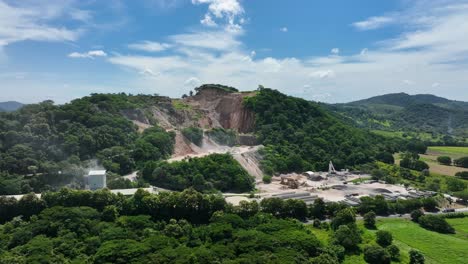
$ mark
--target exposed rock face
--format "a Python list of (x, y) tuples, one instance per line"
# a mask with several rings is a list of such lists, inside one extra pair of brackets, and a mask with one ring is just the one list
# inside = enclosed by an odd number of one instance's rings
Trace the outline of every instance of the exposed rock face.
[(186, 99), (185, 101), (196, 109), (200, 109), (209, 118), (211, 127), (219, 127), (236, 130), (237, 132), (244, 133), (252, 132), (254, 127), (255, 118), (255, 114), (251, 111), (245, 108), (243, 104), (243, 98), (253, 94), (245, 93), (233, 93), (218, 89), (205, 88), (201, 90), (194, 96)]

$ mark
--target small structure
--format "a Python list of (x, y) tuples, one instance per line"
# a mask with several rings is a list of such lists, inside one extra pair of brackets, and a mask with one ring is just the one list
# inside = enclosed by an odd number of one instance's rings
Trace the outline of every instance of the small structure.
[(106, 182), (106, 170), (90, 170), (87, 176), (87, 189), (92, 190), (102, 189), (107, 187)]
[(311, 171), (307, 171), (303, 173), (303, 176), (306, 176), (309, 180), (316, 181), (320, 181), (324, 179), (326, 179), (319, 174)]
[(283, 177), (285, 176), (281, 177), (281, 181), (280, 184), (284, 185), (291, 189), (297, 189), (299, 186), (299, 181), (290, 177)]
[(333, 164), (331, 160), (329, 163), (329, 168), (328, 173), (331, 175), (337, 174), (336, 169), (335, 169)]

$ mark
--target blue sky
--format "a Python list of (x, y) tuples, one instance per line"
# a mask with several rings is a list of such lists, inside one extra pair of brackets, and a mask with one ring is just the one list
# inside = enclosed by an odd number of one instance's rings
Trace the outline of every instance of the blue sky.
[(95, 92), (157, 93), (177, 98), (202, 83), (220, 83), (246, 90), (253, 90), (260, 84), (292, 95), (325, 102), (344, 102), (391, 92), (430, 93), (454, 99), (468, 101), (468, 1), (444, 0), (392, 0), (384, 1), (366, 0), (354, 1), (336, 0), (326, 1), (294, 0), (287, 1), (255, 0), (63, 0), (0, 0), (0, 101), (15, 100), (27, 103), (50, 99), (60, 103)]

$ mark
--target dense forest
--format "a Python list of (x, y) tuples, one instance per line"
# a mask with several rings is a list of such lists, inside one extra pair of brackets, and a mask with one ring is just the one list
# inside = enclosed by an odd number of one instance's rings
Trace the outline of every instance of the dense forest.
[[(150, 194), (142, 190), (129, 197), (112, 194), (107, 189), (93, 192), (63, 189), (58, 192), (46, 192), (40, 199), (30, 193), (17, 202), (14, 198), (0, 197), (0, 263), (288, 263), (335, 264), (343, 262), (350, 256), (362, 254), (368, 263), (387, 263), (400, 258), (400, 250), (392, 244), (391, 234), (379, 230), (375, 236), (368, 234), (364, 237), (365, 230), (356, 224), (355, 210), (338, 203), (326, 203), (320, 199), (308, 206), (301, 200), (264, 199), (260, 202), (241, 202), (239, 206), (228, 205), (220, 195), (202, 194), (191, 189), (180, 192), (164, 192), (157, 194)], [(417, 210), (426, 204), (417, 200), (400, 200), (396, 202), (387, 202), (381, 197), (367, 199), (357, 211), (364, 214), (368, 228), (374, 229), (375, 215), (373, 210), (379, 214)], [(314, 219), (313, 226), (306, 226), (297, 220)], [(441, 221), (426, 221), (421, 223), (432, 225)], [(320, 220), (331, 217), (330, 223)], [(324, 234), (330, 237), (329, 241), (324, 241)], [(318, 232), (322, 235), (318, 238), (314, 232)], [(423, 214), (417, 214), (421, 220)]]
[(266, 173), (314, 170), (326, 170), (331, 159), (337, 168), (349, 167), (373, 161), (380, 152), (393, 153), (404, 148), (404, 142), (396, 139), (386, 139), (347, 124), (323, 109), (320, 105), (303, 99), (287, 96), (275, 90), (264, 88), (260, 88), (256, 95), (245, 99), (245, 105), (256, 113), (256, 133), (260, 142), (266, 146), (263, 152), (264, 156), (263, 167)]
[(240, 165), (230, 154), (212, 154), (207, 156), (199, 158), (190, 158), (182, 161), (178, 161), (170, 163), (164, 161), (158, 162), (147, 162), (142, 171), (142, 178), (148, 182), (156, 186), (173, 190), (182, 190), (186, 188), (192, 187), (201, 192), (207, 192), (219, 190), (225, 192), (248, 192), (253, 190), (254, 186), (254, 180)]
[(40, 192), (68, 183), (73, 182), (71, 186), (82, 187), (82, 176), (86, 168), (93, 168), (99, 166), (95, 160), (98, 157), (100, 165), (112, 172), (123, 175), (130, 172), (145, 161), (166, 158), (172, 154), (174, 141), (174, 134), (168, 133), (157, 127), (147, 129), (144, 133), (139, 134), (134, 124), (122, 115), (122, 110), (133, 109), (158, 101), (158, 96), (115, 94), (94, 94), (88, 97), (81, 98), (64, 105), (55, 105), (50, 101), (46, 101), (39, 104), (27, 105), (14, 112), (0, 113), (0, 194), (27, 193), (31, 191)]

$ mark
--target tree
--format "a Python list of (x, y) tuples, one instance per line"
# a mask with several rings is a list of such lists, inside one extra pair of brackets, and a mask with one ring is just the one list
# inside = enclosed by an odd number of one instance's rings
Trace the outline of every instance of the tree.
[(423, 211), (419, 209), (418, 209), (411, 211), (411, 217), (412, 221), (417, 222), (418, 222), (420, 217), (424, 215)]
[(374, 264), (389, 264), (391, 259), (390, 255), (386, 250), (379, 246), (367, 246), (364, 250), (364, 259), (367, 263)]
[(394, 164), (395, 162), (393, 155), (389, 152), (379, 152), (381, 153), (377, 154), (376, 159), (379, 161), (381, 161), (388, 164)]
[(447, 189), (452, 192), (455, 192), (462, 191), (467, 187), (466, 183), (462, 180), (454, 178), (448, 177), (446, 179)]
[(399, 260), (400, 256), (400, 250), (397, 246), (392, 244), (393, 245), (389, 245), (386, 249), (390, 256), (392, 260), (397, 261)]
[(366, 228), (371, 229), (375, 229), (375, 221), (376, 215), (372, 210), (364, 215), (364, 224)]
[(391, 233), (387, 231), (383, 230), (380, 230), (376, 232), (376, 241), (380, 246), (385, 247), (386, 247), (392, 244), (393, 238)]
[(411, 249), (409, 252), (410, 260), (410, 264), (423, 264), (425, 263), (425, 259), (423, 254), (417, 250)]
[(355, 215), (352, 209), (350, 208), (345, 208), (337, 213), (337, 214), (333, 219), (332, 217), (331, 226), (333, 230), (335, 230), (339, 228), (342, 225), (354, 224), (355, 222)]
[(461, 158), (454, 160), (454, 164), (459, 167), (468, 168), (468, 157), (461, 157)]
[(437, 160), (440, 164), (449, 166), (450, 164), (451, 166), (452, 160), (449, 156), (440, 156), (436, 158), (438, 159)]
[(430, 230), (441, 233), (455, 233), (455, 231), (453, 227), (443, 218), (439, 216), (433, 215), (425, 215), (420, 217), (418, 223), (419, 221), (420, 226), (429, 230)]
[(324, 219), (326, 215), (326, 205), (323, 199), (322, 198), (319, 198), (315, 199), (313, 204), (309, 206), (309, 217), (314, 218), (320, 219)]
[(333, 239), (334, 243), (342, 246), (347, 250), (351, 250), (356, 249), (358, 245), (361, 241), (362, 240), (359, 231), (355, 225), (340, 225), (333, 235)]
[(468, 171), (461, 171), (456, 173), (455, 172), (455, 176), (462, 179), (467, 180), (468, 180)]

